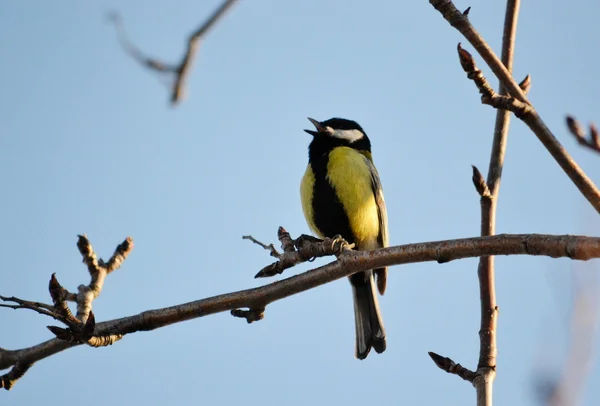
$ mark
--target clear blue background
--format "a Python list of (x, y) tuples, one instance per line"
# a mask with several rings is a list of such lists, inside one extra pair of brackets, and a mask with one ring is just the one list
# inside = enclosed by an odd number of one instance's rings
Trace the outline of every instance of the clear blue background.
[[(245, 233), (275, 243), (277, 226), (284, 225), (293, 235), (308, 232), (299, 203), (299, 184), (307, 159), (309, 116), (322, 120), (335, 116), (357, 119), (370, 136), (386, 194), (392, 244), (475, 236), (479, 231), (479, 200), (471, 182), (471, 163), (487, 173), (495, 110), (480, 104), (478, 92), (459, 67), (455, 45), (464, 39), (425, 1), (240, 1), (206, 38), (190, 79), (187, 99), (176, 109), (168, 108), (168, 91), (156, 75), (140, 67), (121, 50), (105, 14), (120, 11), (132, 40), (149, 54), (174, 62), (180, 59), (186, 37), (220, 2), (113, 1), (65, 2), (4, 2), (0, 9), (0, 179), (2, 186), (0, 216), (1, 294), (49, 302), (47, 285), (51, 272), (70, 290), (89, 279), (75, 245), (77, 233), (87, 233), (98, 253), (106, 258), (128, 234), (137, 246), (121, 270), (110, 276), (93, 310), (100, 321), (267, 283), (252, 276), (272, 259), (260, 248), (240, 239)], [(350, 287), (343, 279), (268, 306), (264, 321), (250, 325), (225, 313), (127, 337), (113, 347), (98, 349), (79, 347), (41, 361), (8, 393), (0, 393), (4, 405), (62, 404), (64, 396), (87, 396), (86, 405), (127, 404), (279, 404), (283, 405), (474, 404), (474, 392), (470, 385), (437, 369), (426, 354), (431, 349), (473, 368), (478, 358), (479, 300), (475, 258), (446, 264), (424, 263), (391, 268), (387, 295), (380, 300), (388, 333), (388, 350), (361, 363), (353, 358), (354, 332)], [(599, 6), (594, 0), (573, 1), (566, 7), (552, 7), (542, 0), (529, 0), (522, 5), (514, 76), (533, 75), (530, 99), (567, 149), (596, 182), (600, 182), (600, 155), (581, 149), (565, 130), (564, 115), (571, 112), (584, 122), (600, 120), (598, 68)], [(589, 276), (598, 264), (529, 257), (502, 258), (497, 260), (497, 293), (500, 306), (498, 376), (495, 386), (496, 404), (535, 405), (535, 377), (558, 374), (567, 345), (573, 268)], [(513, 120), (499, 205), (498, 233), (598, 234), (599, 218), (531, 132), (522, 124)], [(38, 314), (0, 310), (0, 346), (7, 348), (27, 347), (52, 337), (45, 326), (54, 322)], [(500, 49), (505, 2), (457, 2), (460, 10), (472, 5), (470, 19), (496, 51)], [(594, 406), (600, 400), (599, 386), (588, 385), (583, 403)], [(286, 271), (288, 276), (316, 265), (309, 264)], [(599, 382), (600, 369), (597, 365), (588, 379)]]

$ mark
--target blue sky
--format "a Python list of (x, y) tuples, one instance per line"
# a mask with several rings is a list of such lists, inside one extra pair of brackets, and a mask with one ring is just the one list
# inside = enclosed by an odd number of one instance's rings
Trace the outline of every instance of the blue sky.
[[(105, 16), (114, 9), (120, 12), (132, 40), (150, 54), (174, 62), (180, 57), (186, 37), (220, 2), (127, 1), (3, 3), (0, 14), (0, 177), (4, 192), (0, 205), (0, 254), (3, 258), (1, 294), (48, 302), (47, 283), (52, 272), (71, 290), (89, 278), (75, 246), (77, 234), (87, 233), (98, 253), (106, 258), (128, 234), (135, 238), (135, 249), (121, 270), (110, 276), (93, 310), (100, 321), (267, 283), (252, 276), (271, 260), (265, 252), (241, 238), (245, 233), (273, 243), (280, 224), (294, 235), (308, 232), (300, 207), (299, 184), (307, 159), (309, 116), (322, 120), (336, 116), (357, 120), (370, 135), (388, 206), (391, 244), (476, 236), (479, 230), (479, 200), (471, 182), (471, 163), (487, 172), (495, 111), (480, 104), (478, 93), (461, 70), (456, 53), (457, 41), (467, 42), (425, 1), (241, 1), (205, 40), (190, 79), (186, 101), (176, 109), (169, 108), (166, 86), (123, 53)], [(354, 330), (349, 282), (336, 282), (268, 306), (265, 319), (251, 326), (224, 313), (129, 337), (106, 349), (76, 348), (39, 362), (9, 393), (2, 393), (3, 404), (59, 404), (65, 394), (92, 392), (88, 406), (132, 402), (148, 405), (177, 404), (366, 404), (473, 404), (475, 392), (468, 384), (435, 368), (426, 351), (435, 351), (473, 368), (478, 358), (479, 301), (475, 258), (444, 264), (415, 264), (392, 268), (381, 305), (388, 334), (388, 350), (361, 363), (353, 358)], [(551, 7), (541, 0), (524, 1), (518, 30), (515, 77), (533, 76), (530, 98), (553, 131), (593, 180), (600, 183), (600, 156), (578, 146), (564, 128), (564, 114), (573, 113), (583, 122), (598, 119), (598, 4), (592, 0), (574, 1), (567, 7)], [(533, 386), (537, 375), (558, 372), (566, 346), (573, 269), (596, 273), (598, 264), (513, 256), (497, 260), (497, 291), (499, 310), (497, 404), (537, 405)], [(499, 204), (498, 233), (598, 234), (598, 217), (532, 133), (513, 119)], [(0, 347), (15, 348), (32, 345), (52, 337), (45, 327), (53, 321), (36, 314), (2, 310)], [(505, 2), (456, 3), (461, 10), (471, 5), (470, 20), (497, 51), (500, 47)], [(600, 389), (589, 384), (583, 401), (587, 405), (598, 404)], [(288, 270), (284, 276), (308, 269), (322, 261)], [(600, 380), (600, 367), (594, 367), (590, 380)]]

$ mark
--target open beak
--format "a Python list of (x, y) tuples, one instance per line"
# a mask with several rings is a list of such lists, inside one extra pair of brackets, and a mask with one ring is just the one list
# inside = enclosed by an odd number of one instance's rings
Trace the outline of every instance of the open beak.
[(308, 119), (315, 127), (316, 131), (312, 130), (308, 130), (306, 129), (304, 130), (305, 132), (314, 136), (319, 135), (317, 134), (326, 132), (324, 127), (322, 126), (320, 122), (312, 118), (308, 117)]

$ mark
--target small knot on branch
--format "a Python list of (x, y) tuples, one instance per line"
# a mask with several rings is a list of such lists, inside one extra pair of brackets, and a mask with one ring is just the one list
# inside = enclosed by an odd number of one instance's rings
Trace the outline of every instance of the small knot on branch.
[(237, 318), (245, 318), (248, 324), (264, 319), (264, 314), (265, 308), (264, 307), (260, 308), (250, 308), (249, 310), (237, 309), (231, 310), (231, 315)]
[(488, 186), (483, 176), (476, 166), (472, 165), (473, 174), (472, 179), (474, 185), (480, 197), (489, 199), (492, 197)]
[(79, 251), (82, 256), (82, 260), (87, 266), (89, 271), (92, 276), (99, 272), (100, 265), (98, 261), (97, 257), (90, 242), (85, 234), (83, 235), (78, 235), (77, 247)]
[(55, 326), (47, 326), (48, 329), (59, 339), (70, 342), (86, 343), (93, 337), (95, 326), (95, 318), (94, 314), (91, 310), (85, 323), (81, 322), (75, 318), (75, 321), (70, 320), (65, 322), (68, 326), (67, 328), (63, 328)]
[(303, 262), (310, 262), (319, 257), (334, 255), (339, 258), (343, 253), (354, 248), (354, 244), (350, 244), (339, 235), (332, 238), (325, 238), (324, 240), (308, 235), (302, 234), (296, 240), (292, 239), (290, 235), (283, 227), (278, 227), (278, 237), (283, 250), (283, 254), (276, 251), (272, 244), (267, 245), (249, 236), (242, 237), (251, 241), (269, 251), (278, 261), (271, 264), (260, 270), (255, 276), (255, 278), (271, 277), (280, 274), (285, 270)]
[(448, 373), (456, 375), (467, 381), (471, 382), (476, 378), (477, 374), (455, 362), (449, 358), (430, 351), (428, 354), (435, 364), (441, 369)]
[(526, 95), (530, 91), (532, 83), (531, 80), (531, 75), (528, 74), (519, 84), (519, 86), (523, 91)]
[(19, 360), (14, 365), (12, 369), (7, 373), (1, 376), (0, 377), (0, 388), (4, 388), (6, 390), (10, 390), (16, 381), (23, 377), (24, 375), (33, 364), (30, 362), (26, 362)]
[(89, 339), (87, 342), (88, 345), (95, 348), (109, 346), (113, 344), (118, 341), (124, 337), (122, 334), (112, 334), (114, 335), (99, 336), (95, 336)]
[(53, 273), (49, 282), (48, 290), (53, 302), (54, 308), (59, 316), (61, 321), (69, 326), (76, 325), (80, 323), (80, 322), (73, 314), (67, 304), (66, 301), (70, 294), (58, 281), (55, 273)]
[(470, 53), (462, 47), (461, 43), (458, 43), (457, 48), (460, 63), (464, 71), (469, 74), (476, 71), (477, 69), (474, 59)]
[[(497, 109), (507, 110), (513, 112), (517, 117), (522, 118), (533, 111), (531, 106), (512, 97), (500, 95), (493, 89), (481, 71), (477, 67), (473, 56), (458, 43), (457, 50), (461, 66), (466, 73), (468, 78), (474, 82), (481, 96), (481, 102)], [(522, 83), (527, 86), (530, 79), (527, 78)]]
[(294, 252), (295, 250), (295, 244), (290, 235), (284, 228), (280, 226), (278, 229), (278, 238), (281, 243), (281, 246), (284, 252)]

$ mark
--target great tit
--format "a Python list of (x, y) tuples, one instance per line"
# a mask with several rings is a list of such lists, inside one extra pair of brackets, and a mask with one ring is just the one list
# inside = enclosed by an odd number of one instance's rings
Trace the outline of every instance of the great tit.
[[(354, 243), (357, 250), (368, 250), (388, 246), (388, 232), (387, 213), (380, 179), (372, 158), (370, 141), (362, 127), (354, 121), (338, 118), (332, 118), (322, 122), (309, 118), (316, 130), (303, 130), (313, 137), (308, 149), (308, 164), (301, 182), (301, 198), (304, 215), (310, 229), (321, 238), (340, 235), (350, 243)], [(378, 354), (386, 350), (386, 336), (375, 287), (374, 275), (377, 279), (378, 292), (383, 295), (386, 288), (387, 268), (379, 268), (354, 274), (349, 277), (353, 292), (356, 336), (355, 356), (359, 359), (365, 359), (373, 347)]]

